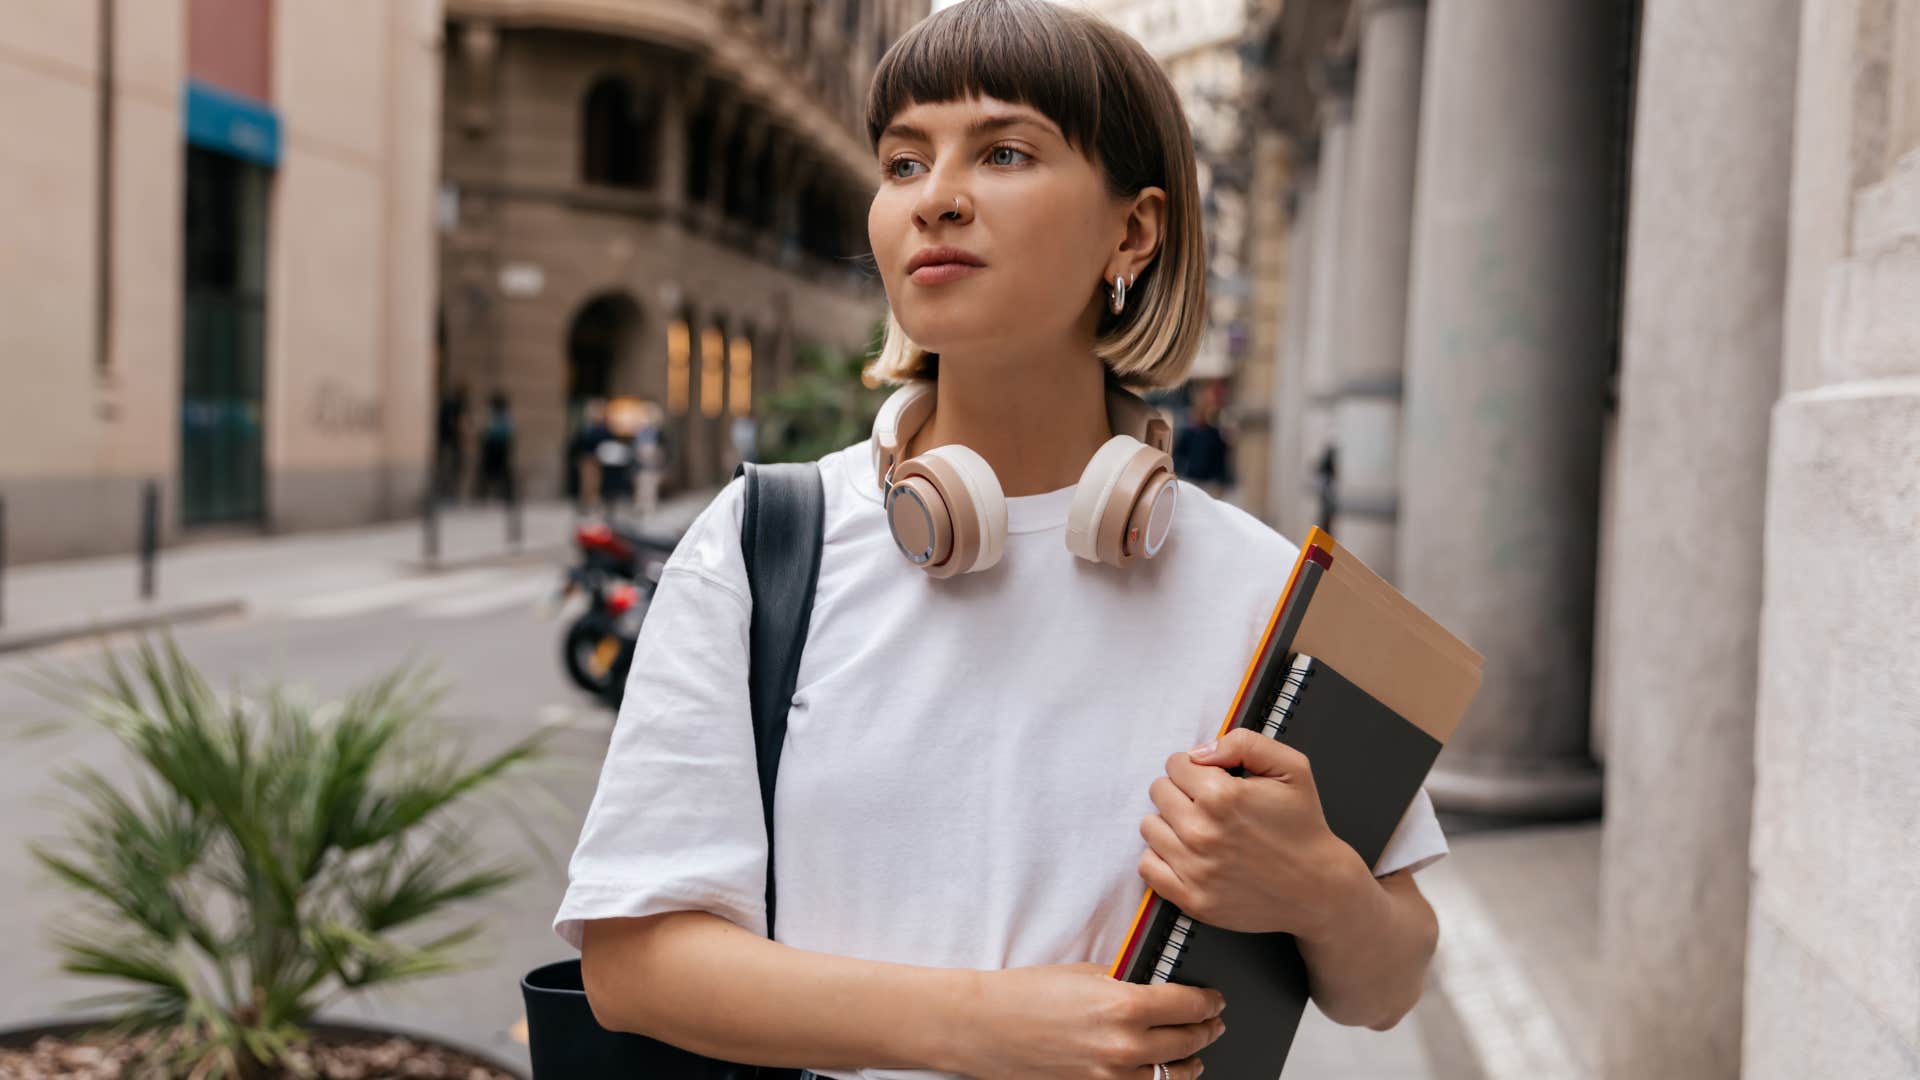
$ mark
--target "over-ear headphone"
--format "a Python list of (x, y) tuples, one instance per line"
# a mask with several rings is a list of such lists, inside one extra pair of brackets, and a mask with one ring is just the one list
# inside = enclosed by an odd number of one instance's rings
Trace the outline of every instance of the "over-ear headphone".
[[(1007, 503), (996, 475), (979, 453), (958, 444), (937, 447), (902, 461), (906, 446), (933, 412), (936, 385), (930, 380), (915, 380), (889, 396), (876, 417), (871, 444), (872, 459), (892, 534), (904, 557), (938, 579), (988, 569), (1001, 559), (1007, 527)], [(1068, 550), (1080, 558), (1120, 566), (1158, 554), (1170, 532), (1178, 489), (1170, 457), (1171, 429), (1154, 407), (1111, 381), (1107, 389), (1107, 412), (1113, 436), (1093, 456), (1082, 475), (1071, 504), (1065, 537)]]

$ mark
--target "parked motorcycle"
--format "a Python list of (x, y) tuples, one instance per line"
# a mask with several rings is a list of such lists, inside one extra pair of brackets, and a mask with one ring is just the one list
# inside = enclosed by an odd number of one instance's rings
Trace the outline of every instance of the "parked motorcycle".
[(622, 700), (635, 642), (667, 557), (671, 554), (673, 544), (603, 523), (587, 523), (576, 528), (575, 543), (580, 559), (566, 572), (555, 606), (564, 607), (577, 596), (586, 599), (586, 608), (571, 621), (562, 639), (562, 661), (571, 679), (617, 711)]

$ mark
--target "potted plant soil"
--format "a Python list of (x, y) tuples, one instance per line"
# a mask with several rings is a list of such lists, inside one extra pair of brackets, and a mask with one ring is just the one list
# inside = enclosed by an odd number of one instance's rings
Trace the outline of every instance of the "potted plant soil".
[(90, 1003), (112, 1008), (103, 1021), (0, 1033), (0, 1076), (138, 1080), (278, 1080), (282, 1078), (507, 1080), (517, 1073), (472, 1053), (397, 1033), (323, 1022), (321, 1009), (361, 990), (456, 970), (480, 923), (445, 925), (450, 910), (516, 881), (519, 868), (480, 856), (461, 828), (462, 808), (513, 778), (539, 755), (540, 734), (472, 762), (435, 737), (431, 719), (440, 694), (418, 671), (403, 668), (334, 703), (277, 687), (257, 696), (216, 692), (171, 643), (142, 645), (130, 662), (109, 655), (97, 677), (44, 682), (44, 691), (111, 733), (137, 764), (134, 780), (116, 783), (89, 767), (64, 778), (74, 798), (65, 840), (33, 847), (34, 854), (77, 901), (54, 933), (65, 971), (119, 984)]

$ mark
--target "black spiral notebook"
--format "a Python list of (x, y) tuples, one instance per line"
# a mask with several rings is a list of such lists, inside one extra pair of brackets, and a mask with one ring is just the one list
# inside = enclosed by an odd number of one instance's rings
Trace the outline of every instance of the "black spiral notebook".
[[(1251, 727), (1299, 750), (1308, 758), (1329, 828), (1370, 866), (1375, 865), (1479, 683), (1479, 657), (1315, 529), (1251, 663), (1225, 728)], [(1115, 977), (1138, 983), (1172, 982), (1218, 989), (1227, 999), (1228, 1032), (1201, 1054), (1210, 1075), (1226, 1080), (1272, 1080), (1280, 1076), (1309, 996), (1308, 972), (1291, 934), (1231, 932), (1196, 922), (1149, 890), (1113, 969)]]

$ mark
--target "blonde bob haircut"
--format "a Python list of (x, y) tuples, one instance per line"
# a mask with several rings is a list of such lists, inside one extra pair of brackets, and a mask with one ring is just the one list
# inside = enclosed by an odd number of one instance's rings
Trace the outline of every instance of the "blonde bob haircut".
[[(1099, 168), (1114, 197), (1130, 197), (1151, 186), (1167, 192), (1165, 227), (1158, 252), (1128, 290), (1124, 312), (1116, 317), (1103, 306), (1093, 350), (1116, 380), (1136, 389), (1175, 387), (1185, 379), (1203, 335), (1207, 311), (1205, 245), (1192, 136), (1178, 97), (1162, 69), (1136, 40), (1092, 14), (1047, 0), (964, 0), (923, 20), (892, 45), (877, 66), (866, 104), (869, 135), (876, 148), (881, 132), (905, 107), (985, 96), (1032, 107), (1058, 125), (1068, 143)], [(937, 375), (938, 356), (914, 344), (890, 312), (881, 351), (865, 370), (869, 383), (897, 383)]]

